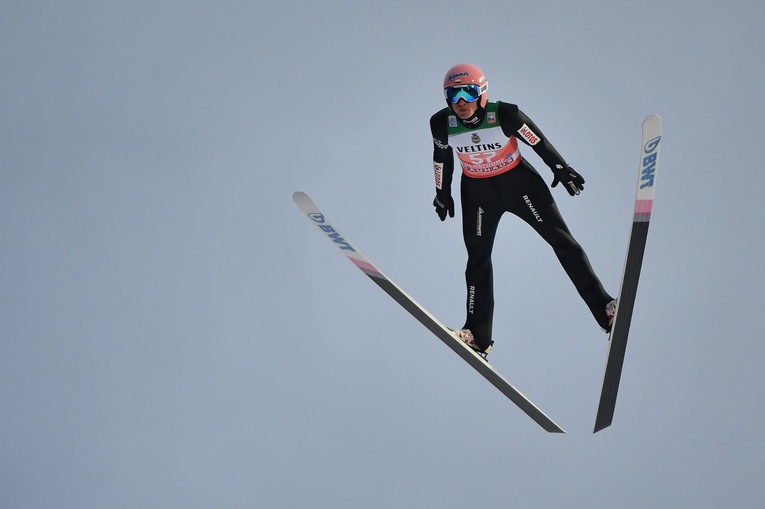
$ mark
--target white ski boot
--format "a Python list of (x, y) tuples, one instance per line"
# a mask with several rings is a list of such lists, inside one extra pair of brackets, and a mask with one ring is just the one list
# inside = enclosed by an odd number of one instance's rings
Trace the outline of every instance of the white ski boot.
[(481, 356), (485, 359), (493, 346), (493, 340), (485, 351), (481, 351), (472, 333), (469, 329), (461, 329), (459, 330), (453, 330), (455, 337), (469, 346)]
[(608, 321), (608, 328), (603, 330), (608, 333), (610, 333), (613, 322), (616, 313), (617, 305), (617, 300), (613, 300), (607, 304), (605, 310)]

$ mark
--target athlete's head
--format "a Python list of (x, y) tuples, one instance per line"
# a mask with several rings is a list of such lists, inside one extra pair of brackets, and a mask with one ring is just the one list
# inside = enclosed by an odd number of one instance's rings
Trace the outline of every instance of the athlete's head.
[(488, 83), (482, 71), (475, 65), (468, 63), (462, 63), (454, 66), (448, 70), (444, 78), (443, 88), (447, 103), (451, 109), (461, 98), (468, 103), (477, 102), (480, 108), (485, 108), (488, 98), (487, 93), (488, 87)]

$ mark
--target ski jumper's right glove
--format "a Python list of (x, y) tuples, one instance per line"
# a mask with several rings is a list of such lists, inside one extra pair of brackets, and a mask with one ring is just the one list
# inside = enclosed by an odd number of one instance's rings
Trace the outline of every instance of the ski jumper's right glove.
[(578, 195), (583, 190), (585, 181), (583, 177), (579, 174), (570, 166), (563, 167), (562, 165), (558, 164), (552, 170), (554, 174), (554, 179), (551, 187), (555, 188), (559, 182), (563, 183), (565, 188), (571, 196)]
[(455, 216), (455, 208), (454, 201), (450, 194), (438, 192), (433, 202), (433, 205), (438, 216), (441, 221), (445, 221), (447, 214), (452, 218)]

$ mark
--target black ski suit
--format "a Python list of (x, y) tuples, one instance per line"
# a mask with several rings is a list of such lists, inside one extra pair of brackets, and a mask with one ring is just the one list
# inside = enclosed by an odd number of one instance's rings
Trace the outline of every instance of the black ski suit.
[[(494, 176), (477, 178), (462, 174), (461, 195), (463, 236), (468, 256), (465, 274), (467, 287), (467, 318), (463, 327), (471, 330), (480, 349), (485, 350), (491, 343), (494, 305), (493, 286), (492, 253), (495, 236), (501, 216), (508, 211), (524, 220), (549, 244), (580, 295), (601, 327), (608, 328), (605, 307), (613, 298), (607, 294), (594, 272), (584, 251), (571, 234), (559, 212), (548, 186), (529, 162), (522, 158), (512, 169)], [(525, 127), (538, 136), (532, 148), (551, 169), (560, 164), (564, 169), (568, 165), (532, 121), (515, 104), (497, 102), (495, 123), (500, 125), (505, 136), (513, 137), (532, 147), (520, 133)], [(434, 148), (433, 158), (436, 166), (442, 165), (442, 174), (437, 176), (437, 198), (449, 199), (454, 167), (454, 153), (449, 143), (449, 121), (454, 128), (455, 119), (470, 131), (469, 125), (459, 119), (450, 108), (444, 108), (432, 116), (430, 122)], [(471, 125), (481, 124), (486, 111), (480, 107)]]

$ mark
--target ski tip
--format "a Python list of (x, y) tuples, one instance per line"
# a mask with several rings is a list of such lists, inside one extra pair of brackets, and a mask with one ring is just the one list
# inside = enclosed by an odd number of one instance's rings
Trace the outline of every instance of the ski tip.
[(644, 119), (643, 126), (654, 126), (659, 129), (661, 129), (662, 119), (660, 115), (656, 114), (651, 114)]
[(310, 206), (316, 208), (312, 201), (310, 197), (304, 192), (297, 191), (292, 194), (293, 201), (302, 209), (302, 208)]

